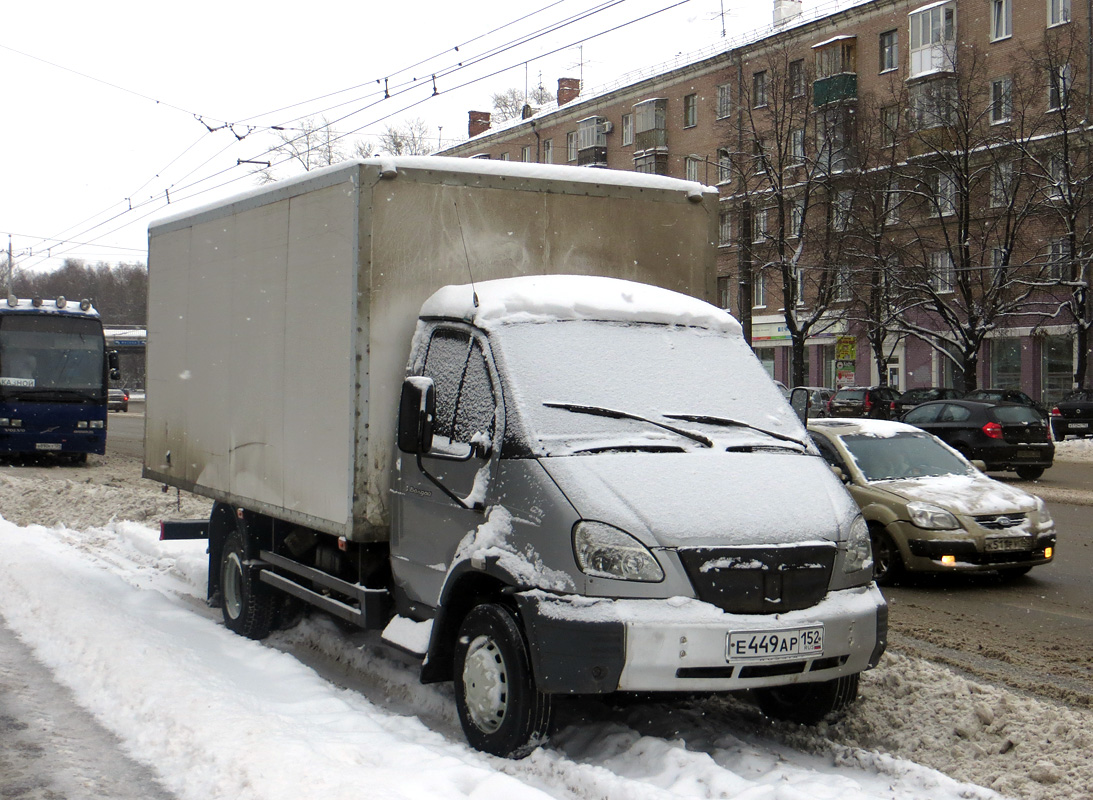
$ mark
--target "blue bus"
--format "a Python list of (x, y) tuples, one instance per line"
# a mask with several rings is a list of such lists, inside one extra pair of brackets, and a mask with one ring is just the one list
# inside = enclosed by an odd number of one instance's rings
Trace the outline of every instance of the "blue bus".
[(9, 298), (0, 305), (0, 457), (12, 454), (48, 455), (74, 463), (85, 462), (89, 453), (105, 453), (108, 379), (118, 376), (117, 351), (106, 352), (101, 318), (89, 300), (71, 303), (61, 296), (54, 300)]

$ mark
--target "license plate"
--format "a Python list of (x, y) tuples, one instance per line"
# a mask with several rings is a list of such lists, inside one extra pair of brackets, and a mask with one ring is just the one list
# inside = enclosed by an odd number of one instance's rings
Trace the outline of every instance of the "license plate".
[(1008, 538), (999, 538), (987, 539), (985, 545), (986, 552), (1002, 552), (1031, 550), (1031, 539), (1027, 537), (1012, 537)]
[(1068, 428), (1073, 429), (1078, 429), (1085, 430), (1089, 428), (1089, 423), (1085, 422), (1071, 422), (1068, 424)]
[(62, 445), (59, 443), (35, 443), (36, 450), (43, 451), (59, 451), (62, 449)]
[(1041, 455), (1040, 451), (1034, 450), (1018, 450), (1016, 456), (1017, 458), (1024, 459), (1038, 459)]
[(823, 654), (824, 625), (816, 625), (807, 627), (773, 630), (729, 632), (727, 642), (727, 661), (732, 662), (769, 662), (787, 660), (803, 657), (815, 657)]

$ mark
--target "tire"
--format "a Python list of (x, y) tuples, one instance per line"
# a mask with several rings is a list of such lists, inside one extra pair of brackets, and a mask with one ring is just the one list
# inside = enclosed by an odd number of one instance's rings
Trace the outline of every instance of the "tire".
[(1015, 469), (1018, 476), (1025, 480), (1035, 480), (1041, 477), (1045, 471), (1045, 467), (1033, 466), (1020, 466)]
[(534, 682), (527, 645), (515, 615), (507, 607), (488, 603), (474, 607), (462, 621), (455, 646), (454, 661), (455, 696), (461, 726), (468, 741), (475, 749), (505, 758), (522, 758), (545, 741), (549, 734), (552, 718), (552, 697), (538, 690)]
[(873, 577), (878, 585), (885, 586), (893, 584), (902, 574), (905, 569), (899, 549), (889, 533), (878, 525), (871, 525), (870, 530), (870, 536), (873, 555), (874, 568)]
[(769, 717), (805, 725), (814, 725), (829, 719), (832, 721), (858, 697), (859, 674), (855, 673), (824, 682), (795, 684), (756, 690), (760, 709)]
[(221, 607), (225, 625), (234, 632), (251, 639), (264, 639), (270, 632), (273, 625), (277, 596), (273, 589), (252, 577), (253, 572), (243, 566), (246, 559), (243, 536), (239, 531), (234, 531), (225, 539), (220, 562), (220, 587)]

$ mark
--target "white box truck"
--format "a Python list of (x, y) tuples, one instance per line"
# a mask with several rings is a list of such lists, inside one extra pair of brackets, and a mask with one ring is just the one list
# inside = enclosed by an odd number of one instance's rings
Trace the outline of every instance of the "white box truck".
[(841, 710), (856, 696), (859, 672), (876, 665), (885, 646), (887, 608), (872, 579), (869, 535), (860, 514), (748, 347), (735, 320), (714, 305), (717, 193), (698, 184), (625, 172), (442, 158), (381, 158), (346, 163), (152, 224), (149, 233), (149, 315), (144, 476), (215, 500), (209, 520), (163, 522), (164, 537), (209, 537), (209, 603), (221, 605), (227, 627), (250, 638), (264, 638), (302, 601), (366, 628), (383, 629), (383, 639), (422, 656), (422, 681), (453, 680), (462, 728), (473, 747), (504, 756), (522, 756), (548, 735), (558, 695), (754, 689), (767, 712), (809, 723)]

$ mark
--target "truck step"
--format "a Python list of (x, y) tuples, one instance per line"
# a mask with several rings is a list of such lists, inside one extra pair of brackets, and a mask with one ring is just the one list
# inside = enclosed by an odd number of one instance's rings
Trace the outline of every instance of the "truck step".
[[(340, 618), (366, 629), (382, 629), (388, 623), (389, 615), (390, 593), (385, 589), (375, 589), (348, 582), (311, 567), (300, 564), (277, 554), (262, 550), (259, 557), (270, 565), (289, 573), (290, 577), (264, 569), (260, 574), (260, 580)], [(348, 603), (329, 596), (299, 583), (293, 577), (327, 588), (356, 602)]]

